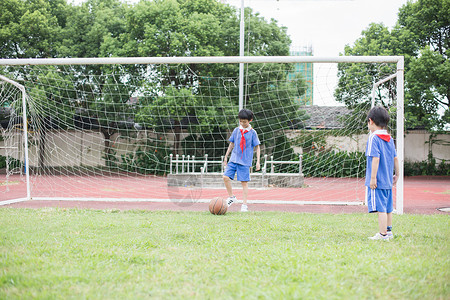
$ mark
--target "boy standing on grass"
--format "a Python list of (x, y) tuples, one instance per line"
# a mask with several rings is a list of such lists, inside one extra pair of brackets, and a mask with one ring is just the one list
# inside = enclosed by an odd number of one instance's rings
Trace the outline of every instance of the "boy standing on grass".
[[(236, 198), (233, 194), (231, 182), (237, 174), (237, 180), (241, 182), (243, 190), (243, 203), (241, 207), (241, 212), (247, 212), (248, 210), (247, 202), (248, 190), (248, 181), (250, 181), (250, 169), (252, 164), (254, 148), (256, 148), (257, 156), (256, 171), (260, 171), (260, 143), (256, 131), (251, 127), (250, 123), (253, 119), (253, 112), (247, 109), (242, 109), (238, 115), (240, 126), (235, 128), (229, 139), (230, 143), (224, 158), (224, 164), (226, 168), (223, 178), (229, 196), (227, 200), (228, 207), (229, 206), (238, 200)], [(231, 156), (229, 161), (227, 164), (227, 158), (231, 151)]]
[(393, 238), (392, 229), (392, 221), (393, 201), (392, 188), (396, 183), (398, 179), (394, 173), (394, 167), (396, 175), (400, 171), (396, 152), (394, 142), (386, 130), (390, 118), (387, 111), (384, 107), (376, 106), (369, 111), (367, 118), (370, 133), (366, 149), (367, 162), (365, 186), (366, 186), (368, 209), (369, 213), (378, 212), (379, 233), (368, 239), (377, 240), (388, 240)]

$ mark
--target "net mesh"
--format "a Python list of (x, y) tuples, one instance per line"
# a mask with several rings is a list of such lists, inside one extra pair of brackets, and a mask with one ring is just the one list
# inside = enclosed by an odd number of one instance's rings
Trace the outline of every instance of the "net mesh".
[[(178, 173), (199, 174), (220, 174), (224, 168), (221, 162), (228, 146), (228, 139), (233, 129), (238, 126), (239, 92), (238, 64), (161, 64), (156, 65), (90, 65), (8, 66), (2, 68), (1, 74), (25, 86), (26, 92), (30, 178), (33, 197), (84, 198), (119, 198), (142, 199), (180, 197), (208, 197), (206, 185), (194, 186), (183, 180), (184, 186), (169, 187), (167, 177)], [(386, 64), (314, 64), (313, 85), (295, 64), (246, 64), (244, 107), (253, 111), (255, 117), (252, 124), (261, 141), (261, 161), (264, 174), (275, 173), (293, 177), (301, 175), (301, 185), (263, 183), (253, 194), (254, 198), (262, 197), (262, 190), (276, 190), (278, 199), (307, 200), (364, 201), (365, 145), (367, 138), (366, 116), (370, 103), (373, 83), (393, 73), (395, 66)], [(23, 182), (24, 169), (22, 95), (17, 88), (1, 80), (2, 137), (0, 153), (5, 159), (7, 178)], [(389, 108), (395, 122), (395, 79), (377, 87), (375, 102)], [(350, 68), (361, 68), (360, 74), (350, 78)], [(313, 105), (304, 101), (306, 93), (313, 95)], [(223, 181), (215, 178), (215, 188), (223, 188)], [(395, 123), (391, 122), (391, 133), (395, 135)], [(275, 162), (293, 162), (288, 164)]]

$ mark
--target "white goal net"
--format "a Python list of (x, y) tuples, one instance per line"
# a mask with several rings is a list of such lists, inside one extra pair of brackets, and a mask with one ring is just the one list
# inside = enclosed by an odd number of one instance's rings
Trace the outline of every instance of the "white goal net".
[[(279, 203), (328, 204), (364, 204), (365, 148), (367, 133), (366, 114), (372, 105), (384, 105), (391, 113), (390, 132), (396, 141), (400, 162), (403, 162), (403, 57), (321, 57), (239, 57), (47, 59), (0, 60), (0, 112), (1, 128), (0, 151), (3, 167), (1, 198), (102, 200), (107, 199), (133, 201), (177, 201), (181, 199), (199, 201), (226, 194), (221, 177), (223, 156), (227, 150), (230, 133), (238, 124), (237, 116), (240, 106), (252, 110), (255, 116), (251, 124), (261, 140), (261, 172), (253, 172), (249, 201), (264, 203), (268, 196)], [(403, 182), (401, 177), (397, 190), (396, 209), (401, 213), (403, 209)], [(239, 99), (239, 63), (245, 63), (243, 99)]]

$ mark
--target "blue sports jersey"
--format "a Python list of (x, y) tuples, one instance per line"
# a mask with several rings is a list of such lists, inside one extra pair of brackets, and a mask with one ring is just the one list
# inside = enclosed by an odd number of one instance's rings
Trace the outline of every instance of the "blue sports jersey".
[(235, 144), (231, 154), (230, 160), (228, 161), (238, 164), (246, 166), (251, 166), (252, 164), (254, 147), (260, 144), (258, 136), (255, 130), (253, 129), (244, 134), (245, 140), (245, 144), (244, 151), (242, 151), (240, 146), (241, 138), (241, 133), (238, 126), (234, 130), (229, 139), (229, 141)]
[[(372, 163), (373, 157), (377, 157), (380, 159), (377, 174), (377, 189), (392, 189), (393, 183), (394, 159), (397, 155), (393, 139), (389, 136), (385, 130), (378, 130), (370, 134), (367, 144), (366, 151), (367, 162), (365, 186), (370, 187), (370, 183), (372, 168)], [(385, 140), (389, 139), (389, 141)]]

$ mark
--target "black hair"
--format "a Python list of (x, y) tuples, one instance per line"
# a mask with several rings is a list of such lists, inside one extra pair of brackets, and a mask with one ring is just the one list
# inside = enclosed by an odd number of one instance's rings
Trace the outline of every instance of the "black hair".
[(252, 111), (247, 109), (243, 109), (239, 112), (238, 117), (240, 119), (245, 119), (249, 121), (251, 121), (254, 117), (254, 115)]
[(390, 119), (388, 111), (383, 107), (381, 106), (374, 106), (369, 112), (367, 116), (367, 120), (368, 122), (370, 118), (377, 126), (384, 128), (386, 128), (388, 123)]

